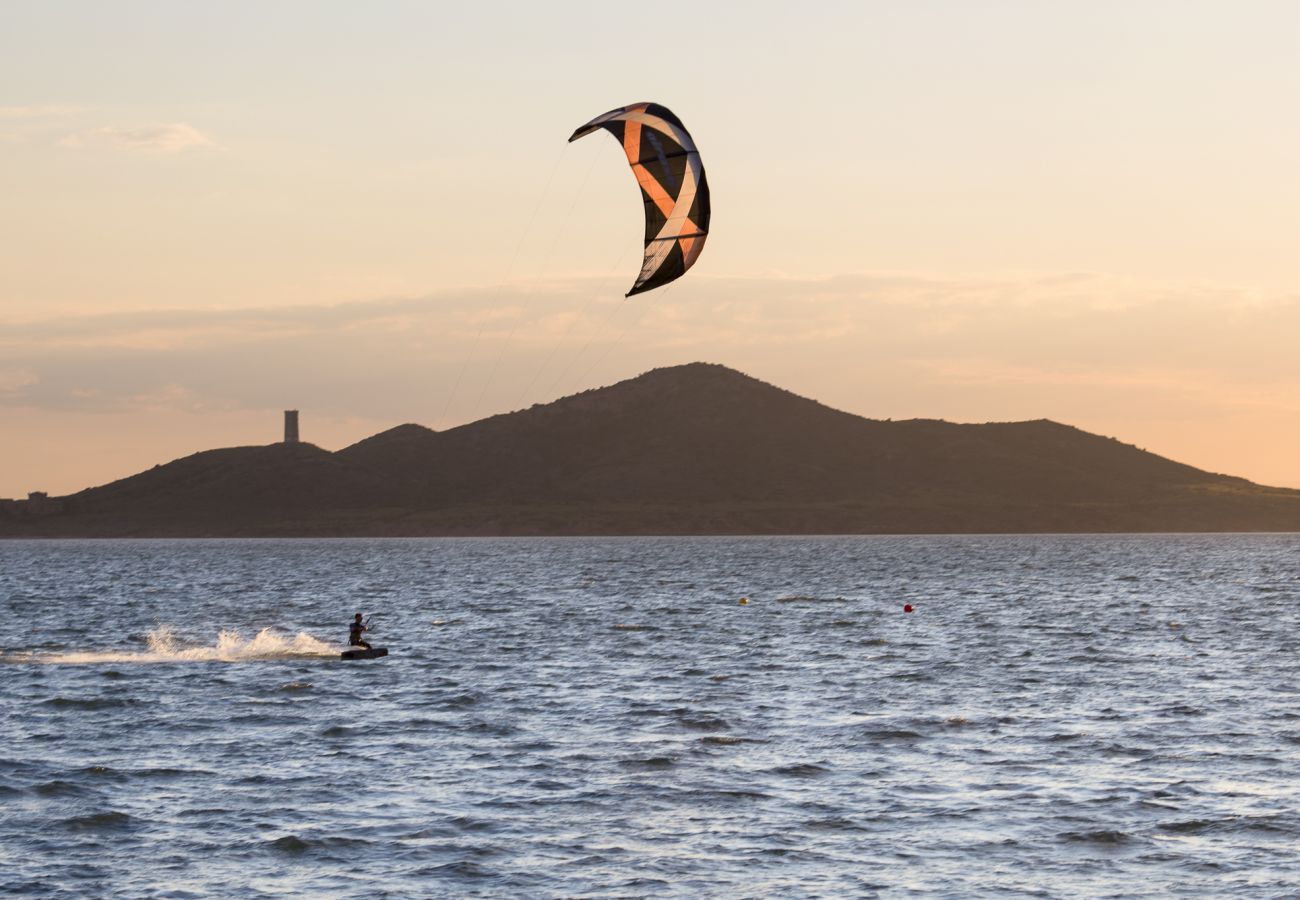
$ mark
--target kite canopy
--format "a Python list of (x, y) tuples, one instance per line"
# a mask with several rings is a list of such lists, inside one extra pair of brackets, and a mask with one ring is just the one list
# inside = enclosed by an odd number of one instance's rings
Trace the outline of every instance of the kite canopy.
[(643, 196), (646, 222), (645, 251), (642, 269), (627, 297), (662, 286), (684, 274), (700, 256), (707, 234), (710, 216), (709, 191), (699, 154), (690, 135), (677, 117), (665, 107), (654, 103), (641, 103), (612, 110), (588, 122), (573, 133), (570, 142), (600, 129), (607, 130), (621, 142)]

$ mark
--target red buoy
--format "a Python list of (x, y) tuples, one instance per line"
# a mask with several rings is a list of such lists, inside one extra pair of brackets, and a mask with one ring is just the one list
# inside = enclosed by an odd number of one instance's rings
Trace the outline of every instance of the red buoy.
[(913, 606), (910, 604), (905, 604), (902, 610), (906, 613), (910, 613), (913, 612)]

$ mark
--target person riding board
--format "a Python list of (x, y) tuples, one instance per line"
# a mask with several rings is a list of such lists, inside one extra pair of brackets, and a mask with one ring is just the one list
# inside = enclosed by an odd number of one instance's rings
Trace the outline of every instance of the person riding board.
[(350, 625), (349, 646), (358, 646), (366, 650), (372, 649), (371, 645), (362, 638), (362, 633), (368, 631), (368, 625), (362, 621), (362, 614), (358, 612)]

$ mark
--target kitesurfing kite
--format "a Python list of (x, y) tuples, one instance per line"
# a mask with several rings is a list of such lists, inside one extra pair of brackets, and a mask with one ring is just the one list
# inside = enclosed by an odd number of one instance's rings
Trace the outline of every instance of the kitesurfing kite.
[(660, 287), (682, 276), (698, 259), (707, 235), (710, 216), (709, 191), (699, 154), (690, 135), (677, 117), (665, 107), (654, 103), (640, 103), (612, 110), (592, 120), (575, 131), (568, 141), (573, 141), (599, 129), (607, 130), (621, 142), (643, 196), (646, 224), (643, 266), (627, 297)]

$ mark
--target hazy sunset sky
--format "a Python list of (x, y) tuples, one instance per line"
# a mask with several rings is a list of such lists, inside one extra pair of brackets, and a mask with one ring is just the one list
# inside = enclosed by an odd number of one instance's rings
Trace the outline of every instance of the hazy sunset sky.
[[(1209, 470), (1300, 488), (1300, 5), (1290, 1), (1096, 0), (1089, 2), (613, 3), (1, 2), (0, 29), (0, 497), (77, 491), (202, 449), (277, 441), (282, 408), (301, 409), (303, 437), (331, 450), (408, 420), (440, 429), (683, 362), (717, 362), (861, 416), (966, 421), (1054, 418)], [(601, 112), (640, 100), (669, 105), (694, 132), (713, 191), (712, 235), (696, 268), (671, 287), (623, 300), (640, 266), (640, 195), (617, 143), (601, 133), (567, 145), (571, 130)]]

